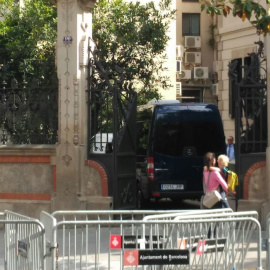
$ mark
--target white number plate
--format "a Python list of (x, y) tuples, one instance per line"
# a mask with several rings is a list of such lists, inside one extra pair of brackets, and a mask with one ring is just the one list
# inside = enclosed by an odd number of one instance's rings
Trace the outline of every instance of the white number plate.
[(184, 190), (184, 185), (182, 184), (162, 184), (161, 187), (162, 190)]

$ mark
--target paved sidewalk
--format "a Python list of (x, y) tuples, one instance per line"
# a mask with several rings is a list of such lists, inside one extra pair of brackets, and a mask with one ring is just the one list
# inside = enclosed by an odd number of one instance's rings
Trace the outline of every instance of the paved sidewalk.
[[(248, 253), (245, 260), (244, 269), (248, 270), (259, 269), (257, 268), (258, 264), (258, 256), (257, 245), (255, 239), (252, 239), (249, 248)], [(262, 247), (261, 257), (262, 259), (262, 269), (266, 269), (267, 252), (265, 247)], [(264, 239), (266, 239), (266, 232), (262, 232), (262, 244), (264, 244)]]

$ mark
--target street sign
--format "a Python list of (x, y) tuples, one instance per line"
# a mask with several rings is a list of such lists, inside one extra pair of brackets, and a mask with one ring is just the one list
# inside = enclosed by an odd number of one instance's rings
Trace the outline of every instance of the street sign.
[(150, 236), (145, 236), (145, 238), (143, 240), (139, 234), (138, 236), (132, 235), (124, 235), (123, 238), (123, 245), (124, 249), (132, 249), (139, 248), (142, 246), (139, 244), (144, 244), (146, 249), (150, 248), (157, 249), (158, 247), (158, 242), (159, 244), (159, 248), (162, 248), (162, 238), (163, 237), (159, 236), (159, 241), (158, 238), (155, 234), (150, 240)]
[(145, 265), (189, 265), (189, 251), (187, 250), (165, 250), (162, 249), (158, 250), (125, 250), (124, 253), (124, 265), (126, 266)]

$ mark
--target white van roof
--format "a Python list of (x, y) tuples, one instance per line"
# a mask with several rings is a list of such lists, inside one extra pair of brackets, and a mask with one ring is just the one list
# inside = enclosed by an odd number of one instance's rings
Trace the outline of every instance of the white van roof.
[(156, 100), (152, 100), (148, 102), (149, 105), (153, 105), (166, 104), (178, 104), (181, 102), (178, 100), (158, 100), (154, 99)]
[(164, 104), (162, 105), (171, 104), (180, 104), (180, 101), (178, 100), (152, 100), (147, 103), (148, 104), (138, 106), (137, 109), (139, 111), (144, 111), (142, 110), (153, 108), (155, 105), (159, 105)]

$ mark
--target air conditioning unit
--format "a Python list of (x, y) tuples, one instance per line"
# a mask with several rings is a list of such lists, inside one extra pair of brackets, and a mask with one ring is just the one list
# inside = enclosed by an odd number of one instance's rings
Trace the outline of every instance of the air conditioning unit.
[(194, 67), (193, 72), (193, 78), (196, 79), (207, 79), (209, 77), (208, 68), (209, 67)]
[(182, 96), (182, 87), (181, 82), (176, 82), (176, 95), (178, 95)]
[(181, 72), (181, 63), (182, 65), (181, 60), (176, 60), (176, 70), (177, 72)]
[(218, 96), (218, 83), (214, 84), (212, 86), (212, 94), (216, 96)]
[(191, 70), (182, 70), (180, 74), (181, 78), (179, 79), (191, 79)]
[(182, 59), (184, 55), (184, 46), (182, 45), (176, 45), (176, 58), (178, 58)]
[(188, 48), (201, 48), (201, 37), (199, 36), (185, 36), (185, 47)]
[(181, 72), (176, 72), (176, 80), (181, 80)]
[(200, 64), (201, 62), (201, 53), (199, 52), (185, 52), (185, 63), (188, 64), (188, 63), (193, 64)]

